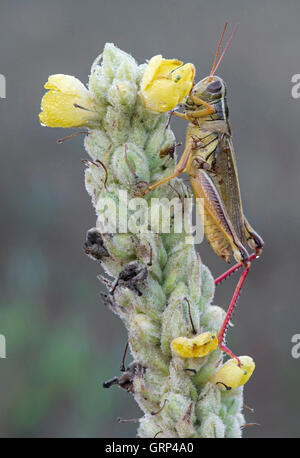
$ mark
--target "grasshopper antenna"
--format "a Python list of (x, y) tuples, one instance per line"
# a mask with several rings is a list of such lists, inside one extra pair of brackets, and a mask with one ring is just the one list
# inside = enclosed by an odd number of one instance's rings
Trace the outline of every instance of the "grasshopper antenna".
[(223, 51), (217, 63), (214, 67), (212, 71), (211, 72), (210, 77), (212, 77), (214, 75), (218, 68), (220, 64), (232, 41), (237, 31), (239, 24), (237, 24), (234, 29), (230, 37), (227, 42)]
[(226, 21), (220, 38), (218, 46), (213, 63), (212, 68), (210, 73), (210, 77), (212, 77), (214, 73), (214, 68), (216, 64), (217, 59), (220, 49), (224, 35), (228, 25), (228, 22)]

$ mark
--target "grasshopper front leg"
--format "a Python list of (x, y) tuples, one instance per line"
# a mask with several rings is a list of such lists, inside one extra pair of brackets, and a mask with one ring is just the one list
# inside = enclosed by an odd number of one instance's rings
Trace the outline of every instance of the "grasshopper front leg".
[(180, 117), (188, 121), (193, 121), (194, 118), (203, 118), (214, 113), (215, 111), (214, 106), (202, 100), (191, 94), (190, 93), (189, 98), (195, 102), (196, 102), (199, 107), (202, 106), (203, 108), (196, 110), (192, 111), (189, 113), (182, 113), (174, 111), (170, 114), (175, 116)]
[[(179, 161), (174, 170), (173, 174), (159, 181), (148, 187), (144, 190), (140, 192), (140, 195), (143, 196), (163, 184), (175, 178), (185, 171), (188, 161), (193, 150), (198, 147), (197, 142), (199, 142), (192, 137), (187, 140), (185, 149)], [(193, 111), (192, 118), (200, 117), (204, 117), (214, 112), (214, 108), (210, 105), (203, 101), (200, 102), (206, 107), (201, 110)], [(178, 116), (188, 121), (190, 120), (188, 115), (172, 111), (172, 115)], [(206, 165), (205, 161), (202, 161), (202, 166), (204, 169)], [(199, 99), (196, 100), (200, 103)]]
[(145, 195), (154, 189), (178, 176), (185, 171), (186, 166), (193, 147), (193, 141), (191, 138), (187, 143), (186, 147), (179, 161), (174, 170), (173, 174), (164, 178), (161, 180), (146, 188), (145, 190), (141, 191), (140, 195), (144, 196)]

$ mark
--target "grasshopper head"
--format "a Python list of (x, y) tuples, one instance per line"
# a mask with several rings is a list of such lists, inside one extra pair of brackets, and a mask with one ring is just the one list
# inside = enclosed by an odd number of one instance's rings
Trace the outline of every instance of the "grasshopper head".
[[(226, 96), (226, 87), (224, 81), (220, 77), (216, 76), (211, 76), (213, 77), (208, 76), (200, 81), (194, 86), (192, 91), (191, 96), (204, 101), (210, 104), (217, 101)], [(185, 104), (187, 110), (196, 109), (197, 103), (189, 96)]]

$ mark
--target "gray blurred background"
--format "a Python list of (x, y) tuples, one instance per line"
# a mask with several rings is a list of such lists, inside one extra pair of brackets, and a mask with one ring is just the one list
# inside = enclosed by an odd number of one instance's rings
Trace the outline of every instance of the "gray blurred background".
[[(81, 138), (77, 137), (61, 145), (56, 144), (56, 139), (67, 135), (69, 131), (42, 128), (37, 120), (44, 83), (50, 73), (72, 74), (87, 83), (91, 63), (108, 41), (131, 53), (141, 63), (159, 52), (169, 58), (176, 57), (196, 65), (198, 80), (207, 75), (210, 70), (218, 39), (225, 20), (241, 23), (238, 32), (218, 72), (227, 82), (230, 113), (241, 183), (245, 212), (254, 228), (263, 235), (266, 245), (263, 257), (254, 264), (241, 297), (229, 338), (230, 347), (239, 354), (250, 354), (257, 363), (256, 372), (245, 388), (245, 402), (256, 411), (247, 415), (247, 421), (262, 424), (245, 430), (245, 437), (300, 437), (300, 359), (291, 358), (292, 335), (300, 332), (299, 285), (300, 224), (299, 203), (299, 175), (300, 171), (299, 132), (300, 101), (291, 97), (291, 76), (300, 72), (300, 5), (299, 1), (185, 0), (146, 1), (142, 0), (68, 0), (36, 1), (0, 0), (0, 71), (7, 79), (7, 98), (0, 100), (1, 124), (1, 286), (0, 331), (7, 339), (7, 359), (0, 361), (0, 436), (126, 437), (135, 435), (136, 424), (117, 424), (116, 417), (130, 418), (142, 415), (133, 400), (126, 392), (114, 387), (104, 391), (102, 382), (118, 373), (126, 338), (122, 323), (104, 307), (99, 296), (100, 284), (96, 278), (100, 268), (83, 254), (82, 247), (86, 230), (95, 224), (95, 215), (84, 187), (81, 159), (86, 157)], [(199, 248), (202, 259), (216, 276), (224, 271), (227, 266), (203, 243)], [(238, 277), (232, 278), (218, 288), (214, 302), (226, 307)], [(172, 124), (179, 142), (184, 139), (185, 122), (173, 119)]]

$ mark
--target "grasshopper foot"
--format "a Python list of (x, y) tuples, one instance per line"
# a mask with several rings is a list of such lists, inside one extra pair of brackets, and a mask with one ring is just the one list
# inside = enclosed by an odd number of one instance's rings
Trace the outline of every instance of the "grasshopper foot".
[(144, 181), (139, 181), (136, 185), (134, 190), (132, 191), (132, 195), (135, 197), (142, 197), (144, 196), (150, 191), (149, 186), (150, 186), (148, 182)]

